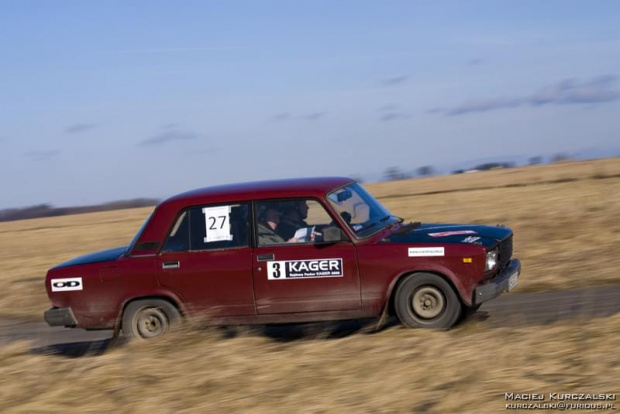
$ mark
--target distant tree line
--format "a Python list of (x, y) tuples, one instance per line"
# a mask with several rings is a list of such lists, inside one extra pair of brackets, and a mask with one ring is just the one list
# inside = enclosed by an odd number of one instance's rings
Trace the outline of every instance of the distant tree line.
[[(415, 173), (403, 171), (400, 167), (393, 166), (386, 169), (384, 173), (384, 181), (392, 181), (403, 180), (418, 177), (427, 177), (435, 174), (435, 169), (431, 166), (427, 165), (427, 166), (418, 167), (415, 171)], [(471, 168), (454, 170), (451, 174), (458, 174), (470, 172), (484, 171), (500, 169), (512, 168), (516, 166), (515, 163), (509, 162), (490, 162), (477, 165)], [(557, 163), (566, 161), (570, 161), (571, 157), (566, 154), (562, 153), (557, 153), (549, 158), (549, 163)], [(541, 164), (545, 161), (542, 156), (533, 156), (528, 159), (528, 165), (537, 165)]]
[(435, 170), (432, 166), (427, 165), (416, 168), (416, 174), (404, 172), (398, 167), (391, 167), (387, 168), (384, 174), (386, 181), (391, 181), (402, 180), (412, 178), (415, 176), (421, 177), (425, 177), (430, 176), (435, 174)]
[(43, 204), (26, 207), (0, 210), (0, 222), (28, 219), (78, 214), (134, 208), (154, 206), (158, 203), (158, 199), (140, 198), (138, 199), (126, 200), (118, 201), (96, 205), (77, 207), (54, 207), (48, 204)]

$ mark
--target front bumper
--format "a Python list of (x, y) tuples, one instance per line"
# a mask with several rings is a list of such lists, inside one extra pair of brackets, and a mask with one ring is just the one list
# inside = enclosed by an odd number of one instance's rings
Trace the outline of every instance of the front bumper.
[[(495, 298), (505, 292), (508, 292), (516, 284), (521, 272), (521, 264), (519, 259), (512, 259), (507, 265), (507, 266), (490, 281), (477, 287), (474, 292), (473, 304), (477, 305)], [(513, 283), (512, 287), (510, 286), (511, 282), (511, 276), (517, 275), (512, 279)]]
[(61, 308), (53, 307), (44, 312), (44, 317), (49, 326), (58, 326), (73, 327), (77, 326), (77, 321), (71, 309), (72, 308)]

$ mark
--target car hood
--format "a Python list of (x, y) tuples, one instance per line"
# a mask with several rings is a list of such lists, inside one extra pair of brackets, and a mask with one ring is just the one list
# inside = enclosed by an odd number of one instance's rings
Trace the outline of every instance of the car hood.
[(395, 243), (465, 243), (482, 245), (487, 248), (491, 248), (512, 235), (511, 229), (501, 226), (470, 225), (464, 224), (446, 224), (425, 223), (416, 225), (410, 224), (405, 224), (397, 228), (390, 234), (385, 237), (384, 241)]
[(54, 267), (55, 269), (79, 265), (89, 264), (102, 262), (113, 261), (119, 258), (126, 250), (128, 246), (125, 246), (92, 253), (75, 258), (60, 264)]

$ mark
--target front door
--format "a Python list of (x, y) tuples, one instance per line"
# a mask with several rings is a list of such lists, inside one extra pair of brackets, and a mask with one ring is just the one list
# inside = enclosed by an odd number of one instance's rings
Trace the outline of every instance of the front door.
[(257, 314), (299, 313), (310, 312), (358, 310), (361, 306), (359, 277), (355, 246), (349, 241), (326, 243), (322, 241), (321, 230), (326, 227), (336, 225), (321, 204), (315, 200), (294, 200), (259, 202), (255, 204), (257, 246), (253, 251), (254, 285)]
[(252, 250), (249, 246), (248, 203), (238, 204), (196, 207), (183, 211), (170, 230), (170, 234), (158, 258), (158, 278), (161, 285), (181, 296), (192, 313), (204, 317), (214, 317), (252, 315), (256, 314), (254, 302), (252, 279)]

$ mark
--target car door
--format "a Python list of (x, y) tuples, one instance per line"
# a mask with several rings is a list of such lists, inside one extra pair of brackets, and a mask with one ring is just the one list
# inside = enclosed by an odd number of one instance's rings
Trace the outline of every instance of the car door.
[(249, 207), (247, 203), (194, 207), (182, 211), (170, 230), (169, 235), (157, 261), (159, 283), (182, 297), (191, 311), (201, 316), (212, 317), (255, 315), (255, 309), (252, 280), (252, 250), (249, 245), (249, 222), (248, 215)]
[[(355, 246), (349, 241), (332, 242), (328, 243), (321, 241), (321, 230), (327, 226), (337, 225), (319, 202), (311, 199), (297, 199), (259, 202), (255, 203), (255, 212), (256, 246), (253, 252), (253, 275), (257, 314), (268, 314), (358, 310), (361, 306), (359, 274)], [(284, 227), (287, 212), (294, 208), (298, 205), (303, 213), (308, 215), (297, 222), (297, 231), (286, 233), (279, 230)]]

